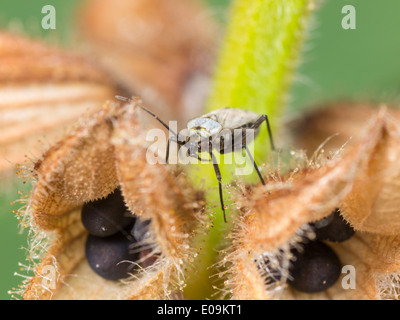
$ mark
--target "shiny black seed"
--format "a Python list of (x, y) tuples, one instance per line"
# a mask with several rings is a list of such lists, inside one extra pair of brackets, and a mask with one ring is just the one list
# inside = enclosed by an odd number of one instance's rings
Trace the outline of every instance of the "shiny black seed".
[(332, 286), (338, 279), (341, 273), (341, 264), (339, 259), (335, 252), (327, 245), (319, 241), (314, 241), (304, 244), (302, 252), (295, 249), (291, 250), (294, 256), (294, 260), (289, 270), (291, 278), (287, 282), (295, 289), (302, 292), (311, 293), (323, 291)]
[(134, 219), (128, 208), (125, 205), (120, 189), (118, 187), (116, 190), (105, 198), (84, 204), (81, 215), (83, 224), (89, 233), (98, 237), (108, 237), (120, 231), (130, 224), (134, 222)]
[(355, 232), (355, 231), (343, 218), (340, 214), (339, 209), (336, 209), (327, 217), (312, 224), (311, 224), (314, 228), (315, 233), (318, 240), (325, 240), (335, 242), (341, 242), (349, 239)]
[(125, 278), (129, 276), (129, 273), (134, 273), (137, 267), (138, 266), (134, 263), (140, 259), (139, 253), (133, 253), (131, 248), (135, 242), (127, 233), (121, 232), (106, 238), (101, 238), (89, 234), (86, 243), (85, 251), (87, 260), (90, 266), (97, 274), (106, 279), (111, 280), (117, 280)]

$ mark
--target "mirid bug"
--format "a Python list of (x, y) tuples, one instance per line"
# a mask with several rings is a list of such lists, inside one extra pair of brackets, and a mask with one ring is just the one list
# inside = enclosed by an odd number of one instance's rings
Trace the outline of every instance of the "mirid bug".
[[(163, 121), (151, 111), (140, 105), (138, 106), (162, 124), (172, 135), (168, 140), (166, 151), (166, 163), (168, 163), (170, 146), (171, 141), (177, 143), (179, 148), (183, 146), (187, 148), (187, 152), (189, 156), (197, 159), (201, 162), (212, 162), (216, 177), (218, 181), (220, 202), (225, 222), (226, 218), (225, 208), (222, 191), (222, 179), (220, 170), (215, 156), (212, 150), (216, 150), (221, 154), (238, 151), (245, 149), (259, 177), (262, 184), (266, 184), (247, 145), (250, 142), (258, 135), (260, 125), (265, 121), (268, 131), (271, 149), (275, 150), (271, 129), (267, 115), (260, 115), (251, 111), (235, 108), (224, 108), (216, 110), (188, 121), (187, 128), (185, 133), (176, 133)], [(132, 102), (132, 99), (120, 96), (116, 96), (116, 98), (123, 101)], [(204, 152), (209, 154), (209, 159), (204, 159), (199, 155)]]

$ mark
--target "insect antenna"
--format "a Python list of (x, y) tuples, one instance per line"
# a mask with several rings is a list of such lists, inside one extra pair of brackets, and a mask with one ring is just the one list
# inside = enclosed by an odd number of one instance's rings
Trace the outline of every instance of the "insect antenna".
[[(167, 124), (156, 115), (152, 112), (146, 108), (141, 105), (138, 105), (140, 108), (149, 114), (157, 120), (170, 132), (175, 136), (178, 141), (178, 134), (173, 131)], [(133, 102), (133, 99), (116, 95), (118, 96), (115, 96), (116, 99), (127, 102)]]
[(272, 132), (269, 121), (268, 117), (266, 115), (266, 121), (265, 119), (267, 126), (268, 134), (269, 136), (270, 144), (272, 151), (275, 151), (275, 146), (272, 134)]
[(268, 117), (267, 115), (261, 115), (260, 118), (257, 119), (250, 128), (251, 129), (257, 129), (262, 123), (264, 120), (266, 123), (268, 132), (271, 148), (274, 152), (275, 148), (275, 146), (274, 141), (272, 136), (272, 132)]

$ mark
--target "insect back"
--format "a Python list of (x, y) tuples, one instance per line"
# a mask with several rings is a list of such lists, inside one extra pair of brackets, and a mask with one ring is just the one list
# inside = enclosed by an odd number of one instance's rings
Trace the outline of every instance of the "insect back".
[[(224, 217), (226, 222), (225, 208), (222, 190), (222, 177), (219, 164), (230, 165), (235, 164), (234, 173), (237, 175), (250, 175), (255, 169), (263, 185), (265, 185), (264, 180), (252, 155), (254, 150), (250, 150), (249, 146), (258, 133), (260, 125), (265, 122), (268, 130), (271, 148), (274, 149), (274, 145), (270, 126), (267, 115), (259, 115), (251, 111), (233, 108), (222, 108), (188, 121), (187, 128), (177, 134), (176, 129), (167, 124), (151, 111), (139, 104), (139, 107), (159, 122), (162, 126), (168, 130), (169, 134), (167, 141), (165, 163), (169, 163), (170, 146), (173, 141), (178, 148), (178, 157), (181, 164), (198, 163), (211, 163), (213, 167), (218, 183), (220, 202)], [(117, 96), (118, 99), (129, 102), (136, 100), (123, 97)], [(246, 159), (250, 160), (251, 166), (247, 165)], [(242, 156), (245, 149), (247, 157)], [(149, 160), (149, 151), (146, 156), (148, 162)], [(184, 149), (184, 156), (182, 162), (182, 153)], [(218, 159), (214, 152), (218, 153)], [(156, 157), (158, 163), (159, 157)], [(240, 167), (241, 164), (246, 166)]]
[[(234, 164), (242, 168), (246, 161), (245, 155), (237, 151), (243, 151), (247, 145), (253, 151), (253, 146), (250, 145), (259, 132), (259, 128), (253, 126), (261, 116), (257, 114), (246, 110), (232, 108), (222, 108), (193, 119), (188, 122), (186, 131), (179, 133), (188, 137), (184, 145), (190, 152), (190, 156), (197, 158), (197, 154), (203, 153), (208, 159), (210, 152), (214, 151), (225, 156), (221, 157), (216, 153), (216, 159), (219, 164)], [(243, 174), (239, 171), (235, 170), (237, 174)], [(244, 174), (251, 174), (251, 170)]]
[[(187, 147), (187, 156), (195, 158), (201, 162), (211, 162), (218, 181), (220, 202), (225, 221), (226, 221), (225, 208), (222, 189), (222, 175), (219, 165), (228, 166), (229, 172), (235, 175), (250, 176), (255, 169), (263, 185), (265, 185), (264, 180), (252, 155), (254, 152), (254, 144), (251, 143), (258, 134), (260, 125), (265, 121), (270, 135), (270, 141), (272, 149), (274, 149), (270, 126), (266, 115), (259, 115), (250, 111), (232, 108), (223, 108), (209, 113), (188, 122), (187, 137), (187, 142), (183, 145)], [(201, 156), (204, 152), (209, 158), (205, 159)]]

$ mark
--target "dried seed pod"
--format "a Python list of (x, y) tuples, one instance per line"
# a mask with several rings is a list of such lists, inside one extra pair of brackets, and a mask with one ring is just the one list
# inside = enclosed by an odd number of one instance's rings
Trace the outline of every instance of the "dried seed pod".
[(80, 116), (98, 110), (104, 101), (111, 98), (115, 95), (115, 89), (107, 76), (99, 67), (79, 56), (12, 34), (0, 33), (0, 173), (11, 169), (17, 164), (24, 163), (26, 154), (31, 157), (40, 156), (35, 153), (37, 149), (43, 149), (38, 140), (45, 139), (46, 143), (51, 144), (60, 138), (65, 132), (67, 127), (71, 126)]
[[(23, 295), (25, 299), (143, 299), (169, 298), (182, 286), (183, 264), (195, 253), (190, 250), (190, 241), (198, 220), (197, 211), (200, 205), (194, 195), (197, 194), (187, 182), (183, 173), (172, 173), (162, 164), (151, 165), (146, 160), (146, 147), (142, 130), (137, 120), (135, 104), (123, 105), (107, 103), (101, 111), (88, 119), (71, 134), (47, 151), (35, 167), (34, 173), (36, 182), (26, 212), (26, 219), (31, 218), (32, 227), (35, 233), (31, 242), (32, 256), (38, 256), (41, 260), (34, 266), (35, 276), (28, 282)], [(123, 283), (105, 280), (93, 272), (84, 258), (87, 233), (80, 220), (80, 209), (83, 204), (106, 196), (115, 190), (117, 186), (121, 186), (122, 195), (130, 211), (145, 219), (151, 219), (149, 227), (156, 241), (144, 243), (146, 249), (151, 250), (151, 254), (141, 254), (138, 264), (143, 263), (142, 268), (151, 265), (135, 277), (124, 279)], [(49, 283), (46, 274), (50, 270), (54, 276)], [(151, 257), (157, 257), (157, 262), (150, 261)]]
[(208, 90), (208, 85), (215, 46), (216, 24), (204, 6), (197, 0), (166, 0), (162, 1), (154, 0), (92, 0), (87, 2), (80, 12), (81, 30), (89, 51), (100, 61), (119, 84), (131, 94), (141, 96), (160, 117), (166, 120), (181, 120), (186, 121), (192, 116), (199, 114)]
[(353, 184), (352, 192), (347, 195), (343, 201), (341, 208), (342, 215), (355, 229), (383, 235), (391, 235), (395, 236), (400, 234), (400, 168), (398, 162), (400, 155), (400, 129), (398, 122), (389, 117), (381, 117), (376, 123), (373, 129), (375, 133), (375, 143), (368, 152), (364, 155), (363, 162), (364, 171), (361, 174), (357, 175)]
[[(326, 151), (334, 151), (346, 144), (352, 144), (353, 140), (357, 141), (367, 121), (377, 113), (379, 106), (367, 102), (363, 103), (359, 102), (341, 101), (325, 105), (317, 106), (296, 119), (288, 125), (294, 139), (293, 144), (298, 148), (305, 149), (310, 157), (321, 145), (325, 141), (322, 147)], [(391, 108), (391, 115), (397, 119), (400, 119), (400, 111), (395, 108)]]
[[(226, 284), (234, 299), (384, 299), (399, 296), (395, 281), (400, 273), (400, 234), (397, 227), (400, 220), (396, 202), (398, 191), (393, 190), (391, 198), (386, 190), (387, 186), (393, 187), (400, 185), (396, 180), (400, 165), (394, 156), (400, 148), (400, 126), (382, 109), (377, 116), (372, 119), (361, 138), (352, 148), (348, 148), (323, 164), (309, 162), (309, 167), (297, 169), (286, 175), (275, 174), (278, 182), (270, 182), (267, 186), (268, 191), (262, 186), (244, 189), (236, 198), (241, 213), (233, 234), (232, 251), (225, 259), (231, 263)], [(289, 271), (293, 261), (293, 248), (301, 248), (303, 238), (315, 239), (315, 234), (309, 224), (328, 216), (336, 208), (340, 208), (344, 217), (356, 231), (353, 237), (342, 243), (327, 243), (336, 253), (344, 266), (354, 267), (356, 274), (353, 279), (356, 290), (346, 289), (342, 279), (326, 290), (311, 294), (291, 290), (286, 283), (290, 276)], [(266, 256), (269, 261), (279, 261), (278, 267), (282, 281), (266, 284), (266, 273), (261, 271)], [(382, 203), (383, 208), (367, 204), (381, 204), (380, 197), (385, 197), (392, 211), (387, 209), (386, 203)], [(376, 185), (378, 190), (370, 193), (371, 184)], [(375, 228), (368, 223), (369, 219), (373, 219)], [(376, 167), (375, 161), (385, 161)]]

